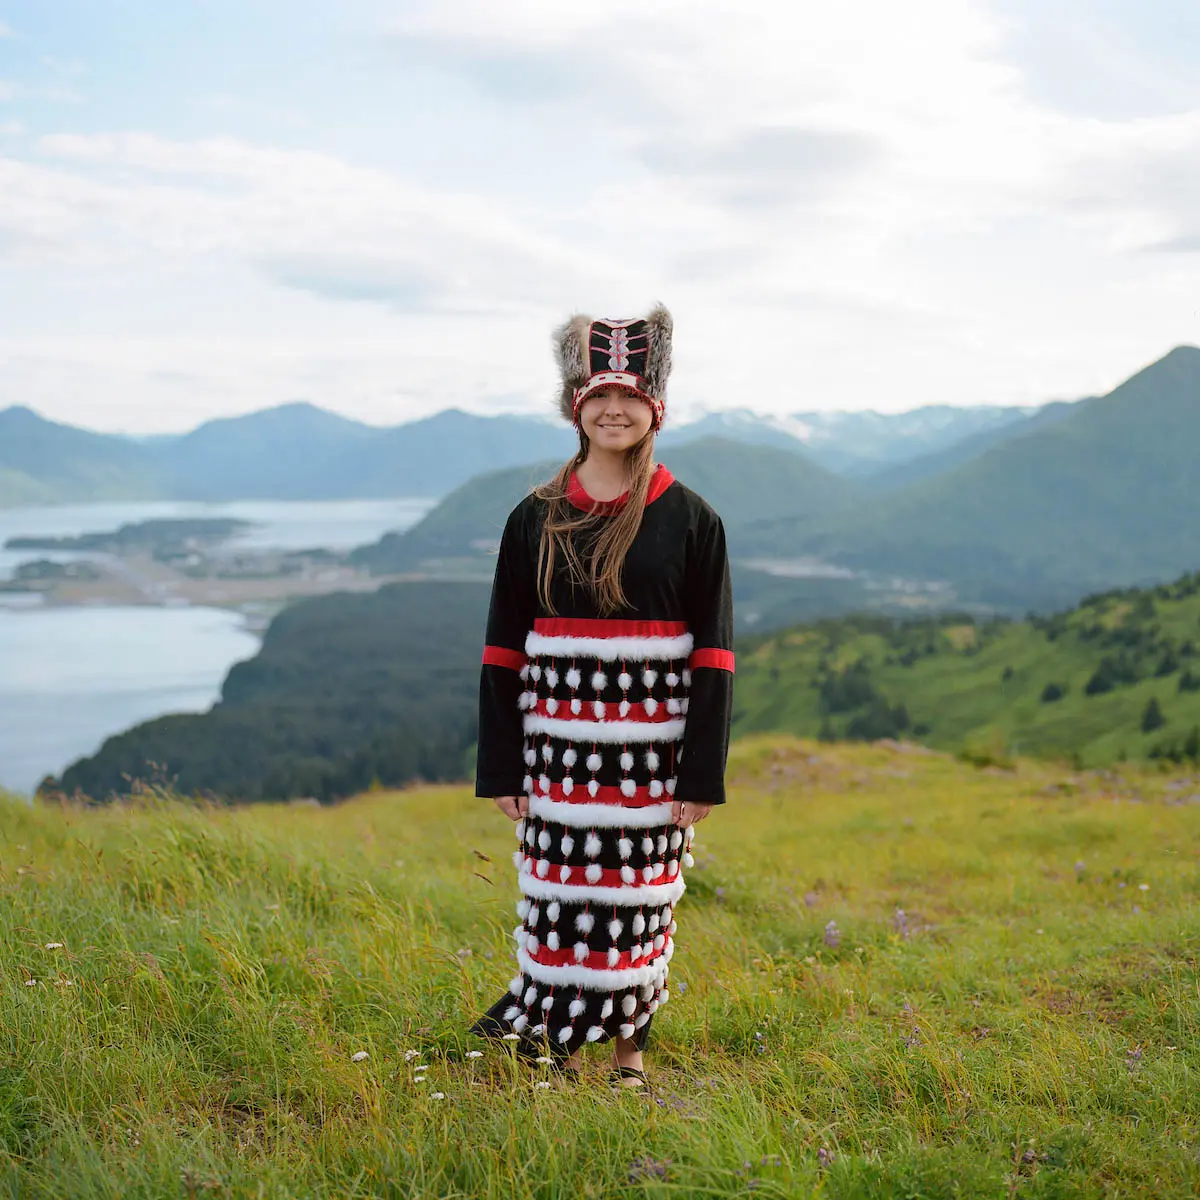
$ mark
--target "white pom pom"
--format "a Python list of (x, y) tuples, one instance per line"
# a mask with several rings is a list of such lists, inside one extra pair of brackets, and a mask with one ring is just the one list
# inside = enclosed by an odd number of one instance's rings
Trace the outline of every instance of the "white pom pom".
[(600, 1016), (602, 1020), (607, 1020), (612, 1014), (614, 1010), (614, 1001), (611, 995), (603, 1003)]
[(573, 698), (570, 703), (571, 712), (576, 715), (580, 713), (582, 709), (581, 701), (577, 698)]
[(574, 1018), (579, 1016), (584, 1011), (585, 1003), (582, 999), (577, 997), (576, 999), (572, 1000), (568, 1008), (568, 1013), (570, 1017)]
[(524, 981), (522, 976), (518, 975), (511, 980), (509, 986), (509, 990), (514, 996), (519, 997), (522, 991)]
[(532, 823), (528, 823), (526, 828), (525, 841), (528, 846), (532, 847), (535, 839), (535, 830)]
[(673, 879), (678, 874), (679, 868), (679, 863), (678, 859), (671, 859), (667, 865), (667, 875)]
[(577, 760), (577, 752), (574, 747), (569, 747), (562, 753), (562, 763), (568, 768), (573, 767)]
[(591, 676), (591, 684), (593, 689), (597, 692), (604, 690), (607, 685), (607, 678), (604, 672), (598, 670)]
[(576, 928), (580, 933), (587, 934), (591, 932), (594, 927), (595, 921), (594, 914), (588, 911), (583, 911), (576, 915), (574, 923)]
[(620, 784), (620, 791), (624, 797), (631, 798), (636, 794), (637, 788), (636, 782), (631, 778), (624, 778)]
[(600, 1026), (592, 1026), (587, 1030), (586, 1041), (593, 1042), (599, 1040), (604, 1034), (604, 1029)]
[(622, 1038), (627, 1039), (632, 1038), (636, 1031), (634, 1025), (630, 1023), (623, 1023), (619, 1028), (619, 1033)]
[(672, 850), (677, 850), (682, 842), (682, 833), (677, 827), (670, 836), (669, 845)]
[(580, 686), (581, 680), (581, 673), (577, 668), (573, 667), (567, 671), (566, 678), (567, 685), (572, 689), (576, 689)]
[(689, 852), (685, 852), (682, 859), (683, 865), (686, 868), (692, 868), (695, 863), (694, 856)]
[(602, 877), (602, 869), (600, 865), (593, 863), (588, 866), (585, 875), (588, 882), (592, 884), (598, 883)]
[(628, 771), (632, 769), (634, 764), (634, 759), (632, 753), (628, 751), (623, 751), (619, 758), (619, 762), (620, 766), (623, 771)]
[(666, 682), (669, 687), (676, 687), (680, 681), (679, 676), (673, 671), (666, 674)]
[(648, 790), (650, 797), (655, 798), (661, 797), (663, 793), (664, 789), (662, 781), (658, 779), (654, 779), (650, 781)]
[(542, 747), (541, 751), (542, 757), (545, 761), (549, 762), (553, 760), (554, 754), (553, 746), (550, 742), (546, 742)]
[(547, 934), (546, 945), (552, 951), (558, 951), (560, 947), (560, 942), (558, 933), (552, 930)]
[(582, 962), (587, 958), (589, 951), (587, 945), (582, 942), (577, 942), (573, 948), (574, 956), (577, 962)]
[(590, 796), (595, 797), (598, 793), (600, 785), (598, 781), (593, 778), (588, 782), (587, 789)]
[(664, 934), (660, 933), (655, 936), (653, 944), (655, 950), (661, 950), (665, 942)]
[(657, 1010), (659, 1006), (659, 1002), (656, 998), (649, 1003), (647, 1010), (650, 1014), (654, 1014)]
[(536, 750), (531, 746), (524, 751), (524, 759), (526, 764), (531, 767), (535, 764), (537, 755), (536, 754)]
[(551, 843), (551, 838), (549, 832), (543, 828), (538, 835), (537, 841), (540, 849), (544, 850), (548, 849)]
[(615, 947), (610, 947), (607, 953), (607, 962), (610, 967), (615, 967), (619, 961), (620, 955), (620, 951)]
[(540, 790), (545, 794), (550, 792), (551, 782), (548, 776), (544, 774), (540, 776), (539, 783)]
[(668, 714), (677, 715), (681, 712), (680, 701), (674, 698), (669, 698), (666, 702)]
[(570, 1040), (574, 1033), (573, 1027), (568, 1026), (561, 1029), (558, 1035), (558, 1039), (561, 1043), (565, 1043)]
[(644, 1001), (648, 1001), (653, 995), (655, 988), (652, 983), (643, 984), (641, 991), (641, 999)]
[(673, 937), (677, 930), (677, 921), (672, 920), (669, 927), (668, 931)]
[(519, 849), (514, 851), (512, 856), (514, 865), (519, 871), (522, 867), (524, 862), (524, 854), (522, 850)]
[(621, 866), (620, 873), (622, 881), (627, 884), (633, 884), (636, 878), (634, 870), (628, 864)]
[(655, 841), (655, 850), (658, 855), (662, 855), (666, 852), (667, 846), (667, 836), (664, 834), (659, 834)]
[(547, 1027), (544, 1023), (540, 1023), (530, 1028), (530, 1035), (535, 1038), (539, 1037), (545, 1033)]
[(530, 954), (536, 954), (540, 947), (540, 942), (534, 933), (528, 933), (526, 940), (525, 947)]
[(594, 717), (598, 720), (604, 720), (606, 709), (605, 703), (600, 700), (595, 700), (592, 705)]
[(652, 934), (659, 928), (660, 922), (659, 914), (655, 912), (650, 915), (647, 927)]
[(522, 790), (527, 794), (533, 791), (533, 783), (531, 775), (526, 775), (523, 779), (522, 786)]
[(642, 681), (646, 688), (653, 687), (658, 678), (658, 674), (656, 670), (647, 667), (643, 672), (642, 677)]
[(621, 1005), (623, 1014), (627, 1016), (632, 1016), (636, 1008), (636, 996), (631, 992), (623, 997)]
[(511, 1022), (513, 1031), (519, 1033), (524, 1030), (528, 1023), (528, 1017), (523, 1013)]
[(620, 837), (618, 844), (619, 855), (623, 859), (628, 859), (631, 855), (633, 847), (632, 841), (627, 837)]
[(564, 883), (570, 878), (573, 869), (568, 865), (564, 864), (560, 869), (560, 881)]
[(649, 883), (653, 877), (653, 866), (648, 864), (642, 868), (642, 876), (644, 882)]
[(670, 921), (672, 913), (671, 907), (668, 905), (661, 910), (661, 921), (664, 926)]
[(595, 831), (589, 831), (585, 839), (584, 851), (587, 856), (593, 858), (597, 857), (601, 853), (602, 845), (601, 840)]
[(659, 861), (653, 864), (652, 876), (653, 880), (658, 878), (665, 872), (665, 866), (663, 862)]
[(547, 1011), (553, 1006), (554, 1000), (553, 995), (548, 994), (541, 1000), (541, 1007), (543, 1011)]
[(533, 1004), (537, 997), (537, 990), (536, 986), (532, 985), (526, 989), (524, 996), (524, 1004), (527, 1006)]
[(641, 840), (641, 849), (643, 854), (648, 855), (653, 852), (654, 846), (653, 838), (645, 834)]
[(623, 929), (623, 922), (618, 918), (614, 918), (609, 921), (607, 927), (610, 937), (615, 941), (619, 936)]
[(618, 677), (618, 687), (622, 690), (628, 690), (632, 685), (632, 676), (626, 671), (622, 671)]
[(654, 772), (658, 770), (660, 763), (660, 758), (657, 752), (651, 749), (646, 752), (644, 758), (645, 764), (648, 770)]
[(529, 675), (535, 682), (539, 680), (541, 675), (541, 667), (535, 663), (530, 666)]
[(531, 908), (531, 904), (528, 898), (523, 898), (516, 904), (516, 912), (519, 917), (523, 919), (527, 916)]
[(643, 706), (648, 716), (652, 716), (657, 712), (658, 702), (654, 697), (648, 697), (643, 700)]
[(529, 913), (529, 924), (532, 926), (536, 926), (540, 919), (540, 908), (535, 904), (531, 906)]
[(556, 922), (560, 913), (560, 907), (559, 902), (555, 900), (550, 903), (546, 909), (546, 915), (548, 920), (552, 923)]
[(546, 859), (542, 859), (537, 862), (536, 873), (539, 878), (546, 878), (549, 872), (551, 863)]
[(530, 666), (527, 660), (520, 669), (518, 673), (520, 678), (523, 682), (527, 680), (529, 676)]
[(551, 697), (545, 701), (545, 706), (547, 714), (552, 716), (557, 712), (559, 704), (558, 699)]
[(627, 717), (631, 709), (631, 703), (627, 700), (624, 699), (619, 702), (618, 708), (619, 716), (623, 718)]
[(574, 838), (569, 834), (564, 834), (561, 841), (561, 848), (564, 856), (569, 856), (572, 852), (574, 848)]
[(591, 772), (599, 771), (602, 765), (602, 760), (601, 756), (598, 752), (592, 751), (588, 756), (585, 762), (586, 768)]
[(684, 668), (682, 672), (682, 683), (686, 686), (690, 686), (692, 681), (692, 674), (690, 668)]
[(635, 1022), (635, 1028), (640, 1028), (650, 1021), (650, 1014), (644, 1010), (638, 1017)]
[(561, 783), (562, 792), (564, 796), (570, 796), (574, 789), (574, 781), (570, 775), (564, 777)]
[(512, 1005), (507, 1008), (504, 1013), (504, 1019), (511, 1022), (519, 1016), (521, 1015), (521, 1010), (518, 1006)]
[(552, 667), (548, 667), (545, 673), (545, 678), (549, 687), (553, 688), (557, 686), (559, 678), (557, 670)]
[(666, 781), (665, 786), (667, 794), (673, 796), (675, 793), (677, 784), (677, 780), (675, 777), (671, 777)]
[(533, 874), (533, 860), (527, 856), (522, 862), (521, 873), (526, 874)]
[(666, 1004), (669, 999), (669, 989), (663, 988), (660, 992), (658, 999), (660, 1004)]

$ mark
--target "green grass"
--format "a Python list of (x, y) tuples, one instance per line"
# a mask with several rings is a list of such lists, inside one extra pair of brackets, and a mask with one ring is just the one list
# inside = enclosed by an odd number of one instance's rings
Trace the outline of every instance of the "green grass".
[[(1123, 759), (1147, 759), (1156, 748), (1182, 746), (1200, 722), (1200, 690), (1180, 690), (1185, 675), (1200, 676), (1200, 576), (1193, 575), (1157, 589), (1111, 593), (1091, 599), (1073, 610), (1038, 622), (974, 622), (950, 616), (904, 624), (873, 617), (845, 617), (753, 639), (739, 655), (735, 695), (734, 734), (773, 731), (816, 737), (826, 719), (836, 736), (845, 736), (861, 708), (828, 714), (818, 686), (824, 677), (864, 663), (874, 690), (888, 705), (904, 705), (910, 724), (907, 735), (936, 748), (1002, 757), (1015, 754), (1075, 759), (1085, 767), (1107, 766)], [(1134, 677), (1101, 694), (1087, 694), (1087, 684), (1104, 658), (1123, 655)], [(1141, 720), (1150, 698), (1158, 699), (1166, 725), (1144, 733)], [(1053, 682), (1066, 692), (1058, 701), (1043, 701), (1043, 690)], [(1159, 675), (1168, 654), (1175, 656), (1172, 670)]]
[[(657, 1098), (608, 1091), (597, 1051), (592, 1072), (577, 1085), (540, 1090), (504, 1044), (475, 1044), (462, 1030), (507, 985), (514, 899), (511, 826), (464, 788), (424, 788), (365, 796), (334, 809), (272, 806), (214, 811), (164, 799), (88, 811), (0, 802), (0, 1195), (63, 1197), (606, 1197), (610, 1196), (1035, 1197), (1187, 1197), (1200, 1191), (1200, 777), (1132, 769), (1099, 774), (1021, 760), (1015, 770), (981, 769), (911, 746), (832, 746), (761, 737), (734, 746), (731, 802), (700, 828), (672, 973), (672, 1000), (656, 1019), (648, 1060)], [(429, 1066), (426, 1083), (414, 1082), (408, 1050)], [(823, 941), (832, 920), (841, 944)]]

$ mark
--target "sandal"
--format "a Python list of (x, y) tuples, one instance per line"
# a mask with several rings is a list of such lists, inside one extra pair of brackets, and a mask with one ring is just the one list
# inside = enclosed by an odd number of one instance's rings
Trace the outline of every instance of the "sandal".
[[(649, 1088), (649, 1081), (643, 1070), (629, 1066), (614, 1066), (609, 1073), (609, 1082), (632, 1091), (639, 1092)], [(628, 1079), (639, 1081), (636, 1086), (625, 1085), (622, 1081)]]

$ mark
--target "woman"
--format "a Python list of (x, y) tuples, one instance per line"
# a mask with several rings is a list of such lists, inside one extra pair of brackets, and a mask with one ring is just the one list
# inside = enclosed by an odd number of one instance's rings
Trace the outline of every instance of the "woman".
[(483, 1036), (516, 1036), (519, 1051), (530, 1056), (548, 1053), (559, 1067), (577, 1070), (587, 1042), (614, 1041), (614, 1078), (629, 1087), (646, 1085), (642, 1055), (654, 1013), (668, 998), (667, 977), (694, 825), (723, 801), (733, 668), (731, 590), (724, 531), (717, 513), (652, 459), (671, 363), (672, 318), (659, 306), (644, 319), (615, 321), (573, 317), (555, 335), (562, 377), (561, 412), (578, 429), (580, 450), (552, 481), (521, 501), (506, 521), (497, 563), (482, 666), (477, 795), (490, 798), (517, 826), (521, 925), (516, 932), (520, 970), (509, 990), (472, 1028)]

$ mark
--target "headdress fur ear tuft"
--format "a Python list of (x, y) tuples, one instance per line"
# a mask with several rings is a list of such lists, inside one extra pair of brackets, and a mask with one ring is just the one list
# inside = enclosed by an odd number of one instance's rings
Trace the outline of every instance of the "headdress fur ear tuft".
[(561, 415), (569, 422), (574, 422), (574, 391), (585, 384), (589, 375), (587, 346), (591, 321), (590, 317), (576, 313), (554, 332), (554, 342), (561, 380), (559, 404)]

